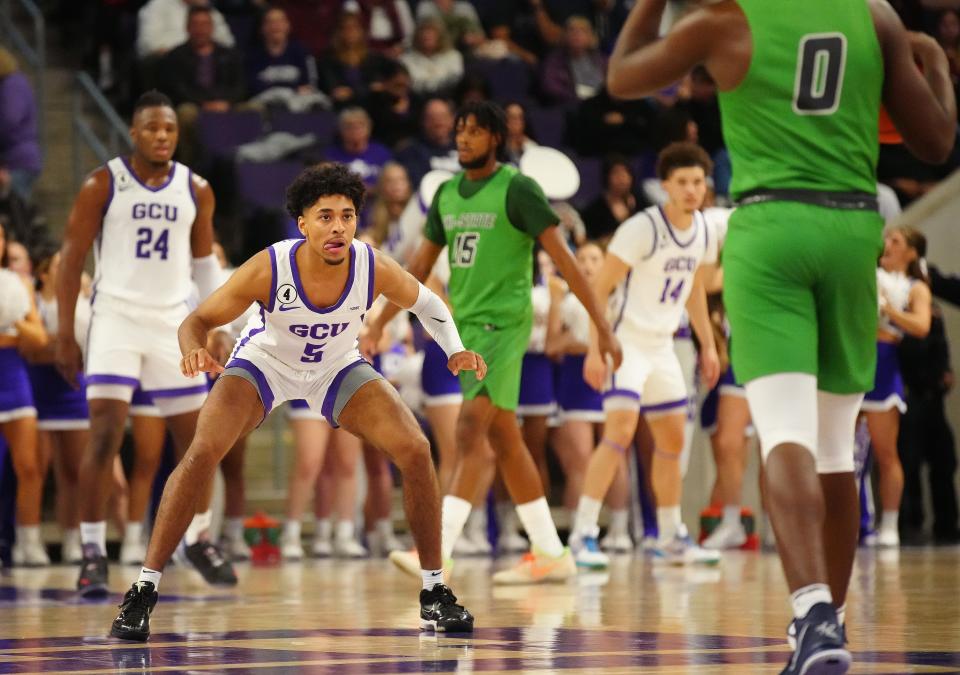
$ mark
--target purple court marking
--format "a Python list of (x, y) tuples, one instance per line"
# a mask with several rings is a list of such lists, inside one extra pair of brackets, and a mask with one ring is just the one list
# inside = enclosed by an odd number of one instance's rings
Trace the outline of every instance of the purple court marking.
[[(11, 606), (16, 607), (63, 604), (79, 605), (96, 604), (116, 604), (123, 595), (119, 593), (102, 598), (81, 598), (76, 591), (58, 588), (30, 589), (23, 589), (10, 586), (0, 586), (0, 608)], [(226, 595), (208, 595), (204, 596), (188, 595), (163, 595), (163, 603), (194, 602), (231, 602), (236, 600), (238, 596)], [(35, 646), (42, 647), (53, 646), (45, 639), (38, 639), (43, 641)], [(63, 638), (68, 641), (64, 645), (71, 645), (77, 642), (78, 638)], [(0, 640), (0, 649), (14, 648), (8, 646), (5, 640)]]

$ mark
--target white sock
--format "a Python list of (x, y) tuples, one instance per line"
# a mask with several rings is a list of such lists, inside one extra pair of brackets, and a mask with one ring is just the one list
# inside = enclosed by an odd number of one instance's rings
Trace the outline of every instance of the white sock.
[(465, 528), (471, 535), (476, 536), (486, 537), (487, 527), (487, 517), (485, 505), (473, 508), (467, 522)]
[(315, 538), (328, 541), (332, 539), (333, 529), (332, 521), (328, 518), (324, 518), (316, 520), (315, 531)]
[(40, 526), (38, 525), (31, 526), (17, 526), (16, 531), (17, 543), (21, 545), (41, 545)]
[(741, 509), (739, 505), (727, 505), (723, 507), (723, 517), (721, 525), (730, 528), (736, 527), (741, 525)]
[(894, 532), (898, 532), (898, 526), (899, 510), (884, 510), (882, 513), (880, 529), (883, 531)]
[(809, 611), (815, 604), (824, 603), (832, 603), (832, 598), (829, 587), (825, 584), (812, 584), (801, 588), (791, 594), (791, 602), (795, 618), (801, 620), (806, 616)]
[(546, 498), (542, 497), (524, 504), (517, 505), (516, 510), (518, 516), (526, 531), (531, 543), (532, 548), (545, 555), (552, 558), (558, 558), (564, 554), (564, 548), (553, 521)]
[(845, 603), (838, 608), (837, 609), (837, 615), (838, 621), (841, 626), (845, 626), (846, 603)]
[(298, 520), (285, 520), (282, 537), (285, 541), (289, 541), (300, 542), (301, 536), (301, 522)]
[(519, 535), (519, 523), (514, 506), (510, 501), (497, 502), (495, 507), (500, 535), (502, 537), (515, 535)]
[(454, 545), (461, 534), (472, 509), (470, 502), (453, 495), (448, 495), (443, 498), (442, 507), (441, 540), (442, 560), (445, 561), (451, 558)]
[(64, 544), (71, 543), (75, 541), (80, 542), (80, 532), (79, 528), (69, 528), (62, 531), (62, 541)]
[(375, 522), (375, 532), (379, 534), (383, 538), (391, 538), (394, 536), (393, 523), (390, 518), (383, 518), (385, 519), (380, 519)]
[(154, 586), (154, 590), (158, 589), (160, 580), (162, 576), (162, 572), (153, 570), (142, 566), (137, 582), (151, 582)]
[(336, 540), (343, 542), (353, 540), (355, 532), (355, 526), (353, 521), (349, 520), (339, 520), (336, 525), (336, 532), (335, 536)]
[(238, 541), (244, 538), (244, 517), (231, 517), (224, 520), (224, 538), (231, 541)]
[(584, 495), (580, 497), (574, 521), (573, 530), (578, 536), (592, 537), (596, 537), (599, 532), (598, 522), (600, 513), (602, 506), (602, 501)]
[(440, 570), (421, 570), (423, 589), (429, 591), (433, 589), (437, 585), (443, 583), (443, 578), (442, 569)]
[(127, 522), (125, 526), (124, 539), (124, 543), (130, 543), (137, 544), (141, 542), (142, 532), (142, 522)]
[(659, 541), (663, 542), (667, 542), (673, 539), (680, 530), (682, 525), (681, 508), (678, 504), (674, 506), (660, 507), (657, 508), (657, 516), (659, 535)]
[(610, 511), (610, 518), (608, 534), (619, 536), (628, 535), (629, 510), (623, 509), (619, 509)]
[(198, 542), (202, 534), (208, 531), (212, 521), (212, 511), (208, 510), (202, 513), (195, 514), (184, 536), (184, 541), (187, 546), (193, 545)]
[(98, 522), (80, 522), (81, 542), (85, 550), (89, 550), (88, 547), (96, 547), (95, 552), (96, 555), (106, 555), (106, 521), (100, 521)]

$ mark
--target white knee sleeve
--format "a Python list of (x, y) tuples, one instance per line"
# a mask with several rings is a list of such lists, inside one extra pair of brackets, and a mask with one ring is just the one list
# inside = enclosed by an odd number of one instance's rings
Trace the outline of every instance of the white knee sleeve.
[(794, 443), (807, 448), (816, 458), (818, 435), (818, 406), (817, 385), (815, 376), (803, 373), (780, 373), (755, 379), (745, 385), (746, 394), (753, 422), (760, 440), (762, 456), (765, 461), (774, 448), (785, 443)]
[(131, 403), (133, 392), (133, 386), (124, 384), (89, 384), (86, 389), (86, 396), (87, 400), (102, 399), (119, 400), (127, 403)]
[(818, 430), (816, 459), (818, 474), (853, 472), (855, 468), (854, 449), (856, 422), (864, 394), (838, 395), (818, 390), (817, 394)]

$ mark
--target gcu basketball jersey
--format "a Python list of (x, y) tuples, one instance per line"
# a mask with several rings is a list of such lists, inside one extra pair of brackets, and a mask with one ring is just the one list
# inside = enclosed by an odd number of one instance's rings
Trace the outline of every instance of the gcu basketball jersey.
[(337, 363), (346, 355), (357, 351), (358, 338), (364, 315), (373, 303), (374, 281), (374, 255), (372, 247), (354, 240), (351, 246), (348, 277), (342, 295), (334, 305), (322, 308), (314, 306), (305, 294), (296, 260), (296, 251), (306, 242), (302, 238), (278, 242), (268, 248), (273, 269), (273, 279), (269, 304), (260, 308), (260, 316), (251, 320), (237, 344), (234, 356), (242, 356), (242, 350), (249, 345), (296, 371), (318, 371)]
[(170, 307), (186, 301), (191, 293), (191, 233), (197, 210), (190, 169), (174, 161), (165, 184), (152, 188), (139, 180), (125, 157), (115, 157), (107, 163), (111, 181), (111, 191), (95, 246), (95, 287), (97, 292), (143, 306), (154, 307)]
[(654, 206), (633, 216), (620, 225), (607, 250), (632, 267), (623, 285), (621, 299), (614, 311), (615, 331), (632, 336), (671, 337), (678, 328), (693, 285), (696, 269), (703, 263), (715, 263), (717, 258), (716, 237), (711, 237), (702, 213), (698, 211), (694, 213), (692, 226), (684, 231), (678, 230), (669, 223), (661, 208)]

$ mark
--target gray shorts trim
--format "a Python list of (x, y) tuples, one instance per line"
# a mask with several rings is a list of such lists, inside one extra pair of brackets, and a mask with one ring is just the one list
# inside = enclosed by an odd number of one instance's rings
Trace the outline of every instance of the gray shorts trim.
[(339, 417), (343, 410), (357, 391), (367, 382), (383, 379), (382, 375), (375, 370), (367, 361), (361, 359), (350, 364), (340, 371), (334, 378), (324, 398), (321, 409), (323, 415), (334, 428), (339, 427)]

